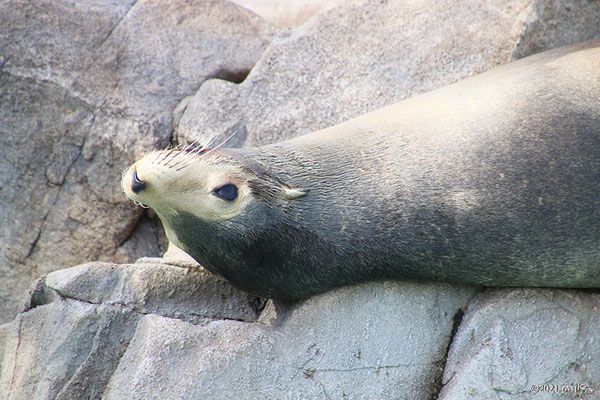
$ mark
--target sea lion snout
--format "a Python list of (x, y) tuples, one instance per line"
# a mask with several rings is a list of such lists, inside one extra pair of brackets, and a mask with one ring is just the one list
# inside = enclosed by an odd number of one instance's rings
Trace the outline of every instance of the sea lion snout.
[(140, 180), (137, 174), (137, 170), (134, 169), (132, 173), (131, 185), (131, 189), (133, 193), (138, 193), (144, 189), (145, 189), (147, 185), (144, 181)]

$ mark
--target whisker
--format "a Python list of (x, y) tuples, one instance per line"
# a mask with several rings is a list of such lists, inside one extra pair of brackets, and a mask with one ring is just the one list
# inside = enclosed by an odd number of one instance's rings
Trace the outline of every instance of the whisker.
[[(191, 144), (186, 144), (184, 143), (183, 147), (178, 146), (176, 150), (177, 150), (177, 154), (167, 161), (164, 165), (166, 166), (173, 161), (179, 157), (183, 155), (187, 156), (188, 154), (187, 153), (192, 146), (199, 140), (197, 139), (190, 143)], [(186, 157), (183, 157), (180, 161), (168, 167), (172, 169), (173, 166), (178, 164), (182, 161), (186, 159)]]
[[(159, 158), (161, 154), (155, 147), (153, 151), (157, 151), (157, 153), (158, 153), (156, 157), (153, 161), (152, 163), (157, 163)], [(164, 149), (168, 151), (170, 144)]]
[(201, 151), (204, 147), (205, 149), (205, 145), (201, 144), (203, 143), (198, 143), (194, 148), (190, 150), (188, 154), (190, 155), (194, 155), (195, 154), (199, 151)]
[(185, 159), (180, 161), (188, 161), (188, 163), (183, 165), (176, 170), (179, 171), (183, 169), (185, 169), (184, 168), (193, 164), (199, 160), (199, 156), (205, 149), (205, 147), (201, 146), (202, 147), (198, 147), (199, 152), (194, 154), (189, 157)]
[(186, 167), (191, 165), (195, 163), (199, 159), (198, 154), (202, 154), (201, 153), (205, 148), (201, 146), (197, 148), (200, 150), (199, 153), (195, 153), (190, 155), (186, 158), (177, 163), (178, 164), (183, 161), (188, 161), (188, 163), (184, 165), (177, 169), (177, 171), (179, 171)]
[(150, 207), (140, 202), (136, 201), (134, 201), (134, 204), (143, 208), (147, 208), (146, 209)]
[[(213, 151), (218, 149), (230, 140), (238, 131), (237, 129), (232, 133), (223, 141), (215, 147), (211, 149), (206, 148), (216, 139), (217, 135), (216, 135), (210, 140), (206, 146), (201, 147), (199, 152), (194, 154), (199, 156), (194, 158), (191, 162), (187, 163), (176, 169), (178, 171), (179, 171), (193, 164), (198, 161), (202, 157), (207, 155)], [(207, 150), (207, 151), (203, 153), (203, 150)]]
[(215, 132), (209, 137), (209, 141), (204, 145), (204, 148), (208, 148), (216, 139), (218, 136), (219, 135)]
[[(209, 137), (209, 141), (205, 144), (200, 143), (192, 150), (186, 155), (189, 156), (185, 159), (181, 160), (177, 163), (171, 166), (173, 167), (179, 164), (184, 161), (188, 160), (188, 162), (190, 158), (194, 158), (194, 161), (197, 155), (202, 153), (216, 138), (218, 135), (215, 133)], [(177, 169), (177, 171), (178, 171), (182, 169), (186, 166), (191, 165), (193, 161), (188, 164)]]
[(237, 129), (222, 142), (217, 146), (214, 148), (209, 150), (205, 153), (202, 154), (202, 158), (203, 157), (207, 155), (221, 147), (235, 135), (238, 131), (238, 129)]
[(189, 153), (190, 157), (194, 157), (203, 151), (207, 147), (204, 145), (200, 144)]
[[(179, 161), (175, 163), (168, 167), (171, 168), (172, 168), (178, 165), (182, 162), (189, 160), (189, 158), (185, 157), (183, 157), (183, 158), (179, 160)], [(179, 171), (179, 169), (176, 170)]]
[(185, 152), (189, 151), (190, 148), (196, 144), (197, 141), (198, 143), (198, 139), (196, 139), (188, 145), (183, 147), (181, 150), (181, 151)]
[(193, 161), (183, 165), (180, 167), (176, 169), (176, 171), (180, 171), (185, 168), (189, 166), (194, 164), (197, 159), (193, 160)]
[(195, 139), (194, 142), (182, 150), (181, 151), (177, 156), (172, 158), (174, 159), (178, 156), (183, 154), (184, 156), (177, 162), (171, 165), (169, 168), (172, 168), (176, 166), (185, 161), (186, 161), (195, 156), (197, 151), (201, 151), (205, 147), (200, 143), (199, 143), (191, 150), (189, 150), (193, 144), (195, 144), (200, 139)]
[[(176, 150), (175, 148), (171, 148), (167, 153), (159, 162), (159, 164), (163, 162), (166, 158)], [(167, 163), (163, 164), (166, 165), (166, 164)]]

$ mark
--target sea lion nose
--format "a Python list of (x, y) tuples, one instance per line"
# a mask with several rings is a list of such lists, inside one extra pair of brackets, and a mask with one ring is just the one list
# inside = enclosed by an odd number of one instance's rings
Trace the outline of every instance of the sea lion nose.
[(146, 183), (142, 181), (138, 178), (137, 171), (135, 170), (133, 171), (131, 187), (132, 192), (137, 193), (146, 188)]

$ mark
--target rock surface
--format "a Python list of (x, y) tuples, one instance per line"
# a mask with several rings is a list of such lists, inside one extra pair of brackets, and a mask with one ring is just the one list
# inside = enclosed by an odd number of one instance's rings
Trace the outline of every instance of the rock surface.
[(233, 2), (250, 10), (256, 13), (266, 20), (275, 24), (283, 28), (294, 28), (306, 22), (317, 13), (349, 3), (358, 1), (360, 0), (330, 0), (326, 1), (318, 0), (232, 0)]
[(0, 393), (2, 399), (27, 400), (38, 399), (67, 400), (89, 398), (98, 399), (133, 336), (140, 315), (132, 311), (105, 305), (98, 305), (69, 300), (60, 300), (47, 305), (43, 305), (18, 316), (10, 323), (0, 326)]
[(154, 234), (142, 234), (144, 246), (128, 247), (126, 253), (117, 251), (130, 236), (141, 213), (122, 195), (119, 183), (121, 172), (137, 158), (154, 147), (167, 145), (172, 131), (172, 111), (180, 100), (194, 93), (209, 78), (242, 80), (278, 30), (247, 10), (226, 2), (209, 0), (167, 2), (116, 0), (91, 0), (74, 3), (68, 0), (27, 2), (11, 0), (0, 3), (0, 169), (0, 279), (4, 284), (0, 286), (0, 321), (7, 321), (17, 313), (21, 296), (34, 279), (53, 270), (97, 259), (130, 262), (143, 255), (157, 255), (160, 247)]
[(100, 398), (110, 377), (135, 334), (139, 321), (154, 313), (166, 319), (193, 326), (217, 319), (229, 319), (243, 321), (256, 321), (264, 305), (264, 300), (238, 290), (197, 266), (184, 267), (150, 262), (146, 259), (144, 263), (125, 265), (93, 263), (53, 272), (35, 285), (28, 303), (30, 309), (11, 322), (0, 327), (0, 399), (59, 399)]
[(471, 303), (452, 343), (443, 377), (444, 386), (438, 399), (529, 399), (580, 398), (594, 399), (600, 397), (600, 301), (600, 293), (568, 290), (529, 289), (497, 289), (478, 295)]
[[(473, 295), (473, 289), (445, 285), (387, 282), (343, 288), (297, 303), (270, 302), (258, 317), (261, 301), (226, 284), (210, 273), (163, 264), (116, 265), (103, 263), (91, 263), (49, 274), (43, 285), (45, 292), (54, 292), (49, 304), (38, 301), (32, 309), (0, 328), (1, 365), (0, 388), (8, 399), (43, 398), (69, 398), (66, 394), (95, 395), (107, 399), (159, 398), (169, 399), (344, 398), (430, 398), (438, 388), (445, 357), (457, 316)], [(102, 367), (101, 378), (92, 385), (81, 384), (85, 372)], [(40, 363), (51, 366), (45, 370)]]
[(81, 301), (87, 303), (117, 305), (144, 314), (158, 313), (161, 315), (196, 323), (209, 319), (229, 319), (252, 321), (257, 319), (259, 310), (263, 308), (264, 302), (255, 296), (237, 290), (227, 283), (197, 265), (193, 266), (181, 266), (157, 263), (163, 260), (158, 259), (152, 264), (149, 259), (142, 259), (140, 263), (125, 265), (118, 265), (106, 263), (92, 263), (53, 272), (48, 275), (45, 282), (46, 286), (62, 297)]
[(468, 0), (459, 2), (414, 0), (410, 1), (394, 1), (364, 0), (322, 12), (295, 30), (282, 32), (271, 44), (244, 82), (238, 85), (216, 80), (205, 83), (193, 97), (185, 101), (185, 111), (176, 123), (175, 135), (181, 140), (193, 140), (238, 131), (228, 145), (251, 147), (271, 143), (321, 129), (409, 97), (542, 50), (597, 37), (600, 29), (600, 4), (583, 0), (562, 1), (496, 0), (492, 1)]

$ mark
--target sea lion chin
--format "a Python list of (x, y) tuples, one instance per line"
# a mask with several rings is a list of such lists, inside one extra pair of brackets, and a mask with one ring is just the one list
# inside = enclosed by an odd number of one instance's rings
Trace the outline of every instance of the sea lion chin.
[(230, 149), (196, 146), (151, 152), (125, 171), (121, 186), (130, 199), (153, 208), (164, 224), (168, 238), (206, 268), (243, 289), (271, 298), (298, 299), (345, 285), (374, 280), (397, 279), (426, 280), (490, 286), (600, 287), (600, 41), (591, 41), (538, 54), (460, 82), (377, 110), (333, 127), (279, 143), (252, 149)]

